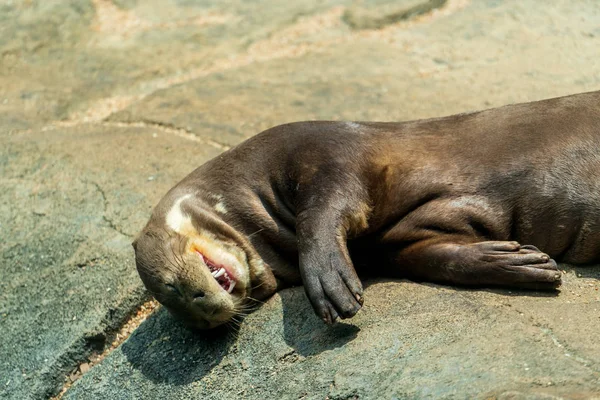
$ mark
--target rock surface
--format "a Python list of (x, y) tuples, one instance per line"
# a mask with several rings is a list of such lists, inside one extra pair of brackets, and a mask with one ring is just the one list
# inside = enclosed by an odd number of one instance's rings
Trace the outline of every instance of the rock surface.
[[(169, 188), (198, 165), (261, 130), (280, 123), (309, 119), (400, 120), (430, 117), (586, 91), (600, 89), (600, 3), (594, 0), (540, 2), (525, 0), (517, 2), (453, 0), (301, 0), (293, 2), (254, 1), (102, 0), (49, 2), (32, 0), (0, 3), (0, 255), (0, 398), (46, 398), (57, 393), (68, 375), (93, 352), (102, 350), (125, 318), (147, 297), (134, 269), (131, 241), (146, 221), (152, 207)], [(206, 336), (189, 333), (160, 310), (141, 325), (129, 339), (67, 391), (65, 398), (462, 398), (535, 399), (600, 397), (600, 347), (594, 341), (600, 329), (599, 269), (566, 267), (565, 284), (559, 296), (503, 291), (475, 291), (403, 282), (376, 282), (368, 288), (366, 308), (354, 319), (329, 329), (314, 318), (300, 287), (282, 292), (244, 320), (237, 336), (219, 331)]]
[(0, 343), (0, 376), (7, 379), (0, 386), (0, 397), (12, 395), (22, 399), (27, 392), (34, 397), (43, 397), (61, 387), (63, 376), (81, 361), (86, 352), (102, 349), (107, 339), (106, 332), (115, 329), (122, 321), (145, 297), (132, 261), (131, 241), (139, 226), (143, 226), (153, 205), (172, 184), (187, 173), (190, 159), (200, 163), (219, 152), (211, 146), (191, 147), (188, 140), (154, 129), (87, 125), (53, 130), (19, 133), (4, 137), (0, 157), (3, 161), (1, 177), (3, 191), (0, 197), (0, 231), (2, 255), (2, 279), (0, 283), (0, 322), (3, 334)]
[(93, 369), (67, 392), (66, 399), (101, 398), (304, 399), (325, 399), (518, 398), (517, 392), (528, 398), (593, 397), (600, 387), (598, 368), (600, 349), (590, 338), (598, 328), (598, 281), (600, 268), (588, 270), (594, 278), (576, 278), (573, 272), (567, 273), (567, 288), (577, 289), (577, 293), (563, 292), (559, 297), (521, 292), (457, 290), (434, 285), (405, 282), (374, 282), (366, 289), (364, 309), (352, 320), (329, 327), (315, 317), (301, 288), (289, 289), (280, 293), (247, 318), (235, 336), (216, 331), (200, 337), (177, 325), (163, 309), (148, 320), (100, 366)]

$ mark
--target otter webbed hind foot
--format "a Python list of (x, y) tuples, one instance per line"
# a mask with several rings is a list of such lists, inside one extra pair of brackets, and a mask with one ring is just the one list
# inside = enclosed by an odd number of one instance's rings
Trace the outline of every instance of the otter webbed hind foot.
[(410, 274), (420, 279), (470, 286), (495, 286), (542, 290), (550, 290), (558, 288), (561, 284), (561, 275), (556, 263), (552, 258), (535, 247), (530, 245), (522, 245), (513, 241), (487, 241), (471, 243), (449, 242), (436, 240), (420, 242), (401, 251), (395, 259), (398, 264), (408, 269)]

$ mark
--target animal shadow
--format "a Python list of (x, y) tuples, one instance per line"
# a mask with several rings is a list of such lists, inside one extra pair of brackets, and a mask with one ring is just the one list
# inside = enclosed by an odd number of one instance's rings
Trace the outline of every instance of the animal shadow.
[(324, 351), (338, 348), (355, 339), (360, 329), (354, 325), (340, 321), (332, 325), (325, 324), (321, 319), (316, 316), (302, 287), (298, 287), (284, 290), (278, 293), (282, 302), (284, 337), (286, 344), (293, 348), (297, 353), (303, 356), (310, 356), (319, 354)]
[(236, 339), (234, 334), (225, 327), (199, 333), (190, 329), (172, 317), (165, 309), (161, 308), (144, 322), (121, 347), (124, 354), (133, 367), (139, 370), (152, 381), (177, 385), (184, 385), (202, 379), (225, 356)]

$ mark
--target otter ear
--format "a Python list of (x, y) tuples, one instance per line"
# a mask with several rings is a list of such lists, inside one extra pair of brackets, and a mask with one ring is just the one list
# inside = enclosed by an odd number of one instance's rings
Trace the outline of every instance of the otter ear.
[(138, 238), (135, 238), (137, 239), (133, 239), (135, 240), (131, 243), (134, 250), (135, 251), (137, 251), (137, 246)]

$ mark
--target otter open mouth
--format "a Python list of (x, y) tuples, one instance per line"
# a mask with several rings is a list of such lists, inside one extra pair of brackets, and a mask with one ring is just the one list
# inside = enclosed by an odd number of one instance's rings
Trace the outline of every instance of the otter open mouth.
[(236, 285), (236, 281), (232, 277), (231, 275), (224, 266), (216, 264), (216, 263), (209, 259), (197, 250), (195, 250), (196, 254), (202, 259), (211, 272), (211, 274), (223, 289), (229, 293), (231, 293)]

